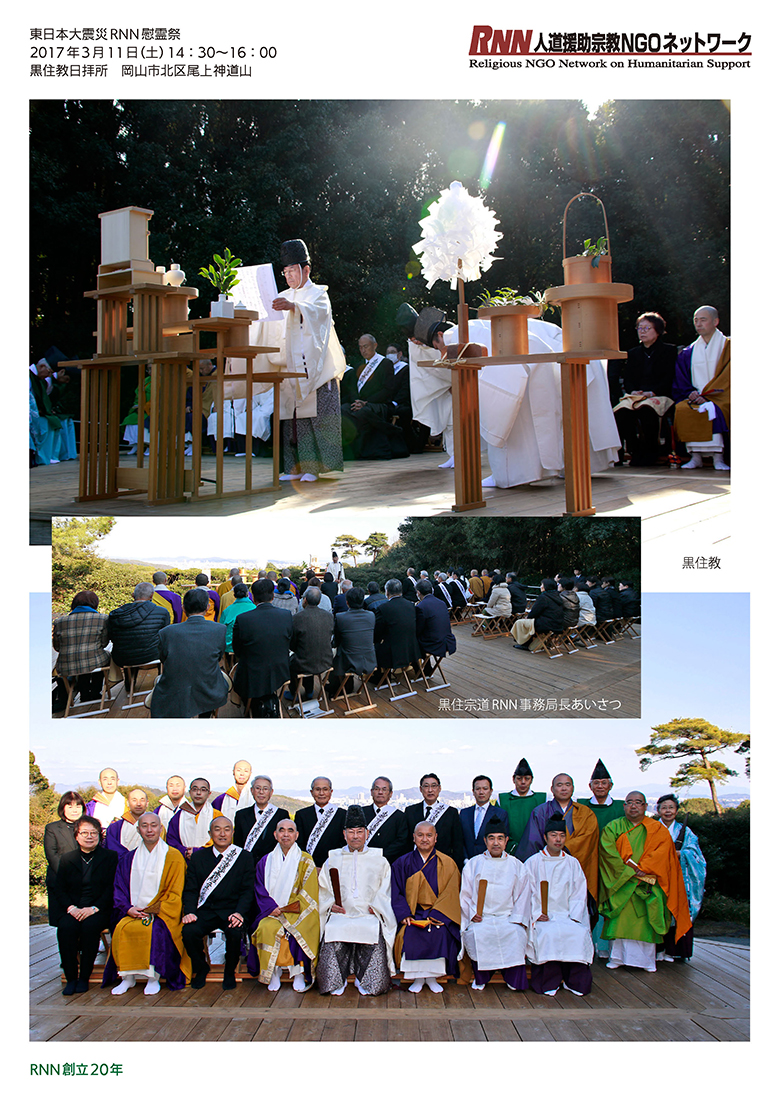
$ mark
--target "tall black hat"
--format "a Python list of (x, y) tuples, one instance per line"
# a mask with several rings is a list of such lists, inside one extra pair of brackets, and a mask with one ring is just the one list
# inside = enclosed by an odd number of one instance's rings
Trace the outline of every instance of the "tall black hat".
[(432, 307), (426, 307), (418, 314), (410, 304), (404, 302), (399, 308), (396, 315), (396, 324), (407, 337), (413, 337), (431, 347), (435, 333), (440, 330), (445, 330), (448, 326), (446, 314), (438, 308)]
[(302, 266), (311, 265), (311, 261), (307, 247), (303, 240), (299, 239), (290, 239), (283, 242), (280, 247), (280, 263), (282, 268), (290, 265), (294, 265), (298, 264)]
[(546, 836), (550, 831), (566, 831), (566, 826), (564, 818), (559, 813), (555, 813), (546, 821), (543, 834)]
[(507, 832), (505, 824), (494, 814), (483, 824), (482, 831), (483, 836), (490, 834), (500, 833), (507, 836)]
[(345, 830), (349, 828), (365, 828), (367, 827), (363, 810), (360, 805), (352, 805), (347, 808), (344, 826)]
[(513, 776), (529, 776), (533, 778), (533, 773), (526, 759), (522, 757), (514, 772)]
[(599, 758), (590, 779), (591, 781), (595, 779), (607, 779), (611, 781), (613, 780), (610, 775), (602, 760)]

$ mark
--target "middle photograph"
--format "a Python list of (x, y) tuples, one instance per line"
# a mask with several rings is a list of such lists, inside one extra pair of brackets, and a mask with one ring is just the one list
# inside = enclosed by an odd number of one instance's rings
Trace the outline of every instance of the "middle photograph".
[(52, 523), (52, 716), (77, 719), (182, 719), (485, 718), (628, 719), (641, 715), (641, 567), (639, 518), (560, 517), (510, 518), (372, 516), (383, 528), (364, 533), (358, 513), (352, 526), (326, 516), (286, 517), (264, 527), (244, 518), (200, 519), (54, 517)]

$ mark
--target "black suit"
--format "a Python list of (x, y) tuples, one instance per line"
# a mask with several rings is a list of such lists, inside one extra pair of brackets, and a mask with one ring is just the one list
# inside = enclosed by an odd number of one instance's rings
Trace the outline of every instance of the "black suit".
[(334, 641), (337, 649), (333, 665), (335, 674), (339, 678), (349, 670), (359, 674), (371, 672), (377, 666), (373, 640), (374, 636), (375, 616), (372, 611), (363, 609), (349, 609), (345, 612), (338, 612), (335, 617)]
[(271, 697), (290, 677), (289, 647), (292, 636), (292, 618), (289, 613), (274, 607), (271, 602), (262, 602), (254, 610), (240, 614), (235, 621), (233, 631), (233, 648), (238, 664), (234, 680), (235, 689), (244, 700)]
[(243, 926), (229, 927), (229, 916), (237, 912), (246, 920), (251, 916), (254, 905), (254, 888), (255, 864), (250, 854), (242, 850), (232, 867), (207, 897), (202, 906), (198, 906), (198, 898), (202, 885), (222, 857), (211, 845), (194, 852), (188, 865), (182, 897), (182, 915), (196, 914), (196, 921), (182, 925), (182, 936), (184, 945), (192, 961), (193, 977), (207, 969), (203, 943), (204, 937), (216, 930), (221, 930), (225, 934), (226, 946), (224, 973), (226, 977), (233, 976), (239, 959)]
[[(362, 388), (358, 389), (358, 382), (364, 368), (348, 369), (341, 380), (342, 418), (342, 433), (346, 458), (357, 459), (388, 459), (409, 455), (401, 426), (393, 426), (390, 421), (395, 412), (392, 405), (396, 390), (393, 363), (386, 358), (382, 358)], [(351, 404), (358, 400), (367, 403), (360, 410), (351, 410)]]
[(225, 626), (196, 615), (179, 624), (173, 624), (160, 631), (160, 657), (163, 663), (163, 672), (153, 691), (151, 701), (151, 718), (188, 718), (211, 712), (225, 704), (228, 696), (228, 686), (220, 666), (220, 660), (225, 652), (226, 634)]
[(508, 589), (510, 594), (512, 606), (512, 612), (524, 616), (527, 605), (527, 592), (525, 588), (521, 583), (516, 581), (508, 583)]
[[(289, 813), (284, 809), (278, 808), (255, 843), (250, 853), (256, 865), (263, 856), (271, 852), (277, 843), (274, 834), (276, 826), (281, 820), (290, 818)], [(234, 843), (243, 848), (255, 824), (255, 814), (256, 804), (249, 807), (236, 811), (234, 829)]]
[(46, 883), (48, 895), (48, 918), (50, 926), (56, 927), (61, 911), (57, 903), (54, 891), (57, 871), (63, 856), (78, 849), (74, 834), (74, 824), (70, 824), (63, 819), (59, 819), (46, 825), (44, 833), (43, 845), (47, 862)]
[[(112, 914), (115, 875), (118, 857), (117, 853), (99, 845), (90, 855), (83, 856), (79, 848), (62, 855), (58, 867), (53, 890), (58, 916), (56, 925), (62, 966), (66, 981), (88, 980), (98, 951), (101, 932), (109, 926)], [(97, 908), (97, 912), (82, 920), (75, 919), (67, 911), (69, 906)]]
[(337, 809), (328, 826), (320, 837), (314, 853), (308, 851), (308, 840), (314, 828), (318, 813), (316, 805), (304, 807), (295, 813), (294, 823), (299, 833), (297, 843), (301, 850), (309, 853), (317, 867), (321, 868), (328, 856), (330, 850), (345, 846), (344, 833), (344, 826), (346, 815), (344, 808)]
[(443, 656), (456, 652), (456, 641), (451, 629), (449, 611), (443, 602), (430, 593), (420, 600), (416, 606), (417, 636), (421, 649), (426, 653), (436, 656)]
[(401, 597), (396, 597), (389, 600), (374, 608), (376, 619), (374, 634), (377, 667), (397, 669), (415, 663), (421, 655), (416, 633), (416, 618), (415, 607)]
[[(369, 841), (368, 845), (381, 850), (388, 863), (392, 864), (398, 857), (411, 852), (412, 846), (408, 823), (402, 811), (396, 810), (377, 831)], [(376, 815), (373, 804), (362, 807), (367, 826), (371, 823)]]
[[(436, 849), (452, 858), (461, 870), (464, 863), (464, 850), (463, 835), (460, 818), (457, 810), (449, 806), (442, 814), (434, 825), (437, 833)], [(408, 853), (414, 848), (413, 836), (413, 830), (425, 817), (425, 803), (422, 801), (406, 808), (405, 813), (410, 833), (410, 843)]]
[[(290, 644), (293, 654), (290, 658), (290, 675), (311, 675), (319, 673), (331, 666), (333, 661), (332, 638), (334, 623), (333, 615), (318, 606), (306, 606), (292, 617), (292, 636)], [(313, 677), (304, 681), (308, 692), (312, 691)]]

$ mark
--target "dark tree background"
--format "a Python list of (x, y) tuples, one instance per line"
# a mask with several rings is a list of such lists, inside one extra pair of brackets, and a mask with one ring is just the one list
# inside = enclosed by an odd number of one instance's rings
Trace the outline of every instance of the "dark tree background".
[[(281, 239), (304, 237), (313, 257), (313, 279), (329, 285), (337, 332), (354, 364), (359, 334), (370, 330), (383, 343), (398, 339), (393, 317), (400, 302), (441, 305), (454, 320), (455, 294), (440, 281), (428, 292), (410, 246), (420, 238), (419, 218), (454, 178), (485, 199), (500, 221), (499, 256), (483, 280), (466, 285), (472, 307), (482, 290), (510, 286), (525, 292), (562, 283), (562, 214), (567, 201), (579, 191), (594, 191), (606, 205), (612, 242), (614, 280), (634, 284), (635, 300), (620, 307), (621, 347), (635, 346), (634, 320), (641, 310), (658, 310), (668, 320), (668, 340), (682, 345), (693, 339), (692, 312), (704, 302), (719, 307), (723, 331), (729, 333), (729, 113), (721, 101), (616, 101), (603, 106), (593, 120), (579, 101), (44, 101), (31, 103), (31, 360), (53, 343), (74, 358), (93, 355), (96, 310), (82, 294), (95, 286), (100, 244), (98, 213), (127, 205), (151, 208), (150, 258), (157, 264), (179, 262), (202, 297), (192, 305), (193, 318), (207, 314), (212, 289), (195, 273), (227, 244), (247, 264), (277, 262)], [(582, 240), (604, 232), (596, 203), (575, 203), (568, 219), (568, 253), (580, 252)], [(479, 177), (493, 129), (501, 121), (507, 126), (490, 185), (480, 192)]]

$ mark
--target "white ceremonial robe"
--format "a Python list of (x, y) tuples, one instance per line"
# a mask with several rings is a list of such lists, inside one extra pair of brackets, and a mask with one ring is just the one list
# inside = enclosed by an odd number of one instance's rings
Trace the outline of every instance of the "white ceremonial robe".
[(92, 816), (100, 822), (104, 830), (115, 820), (122, 817), (126, 809), (126, 802), (125, 798), (121, 793), (117, 791), (112, 796), (108, 803), (96, 800)]
[(166, 794), (161, 800), (157, 814), (166, 830), (169, 823), (172, 817), (186, 798), (182, 798), (175, 806), (171, 800)]
[[(342, 942), (372, 945), (384, 940), (390, 972), (394, 973), (393, 947), (397, 926), (391, 903), (391, 867), (379, 849), (367, 847), (361, 851), (351, 851), (346, 847), (330, 851), (319, 873), (319, 899), (320, 927), (326, 942)], [(344, 915), (330, 912), (335, 901), (330, 873), (334, 869), (338, 872)], [(369, 906), (375, 914), (369, 914)]]
[[(714, 377), (724, 348), (726, 338), (717, 328), (707, 343), (700, 335), (693, 344), (690, 368), (694, 388), (701, 393)], [(697, 452), (707, 455), (722, 453), (724, 446), (723, 434), (713, 432), (711, 441), (687, 441), (685, 447), (691, 453)], [(698, 408), (701, 416), (713, 420), (716, 415), (715, 403), (710, 401), (701, 404)]]
[(248, 807), (254, 804), (254, 800), (249, 783), (245, 784), (240, 796), (236, 796), (237, 789), (233, 785), (226, 791), (220, 808), (219, 813), (229, 819), (231, 823), (235, 823), (235, 815), (238, 810)]
[[(480, 432), (487, 447), (490, 469), (497, 487), (509, 487), (556, 476), (564, 470), (561, 383), (561, 366), (555, 363), (519, 364), (515, 365), (488, 365), (479, 372)], [(449, 454), (453, 431), (451, 390), (452, 372), (444, 368), (419, 369), (418, 360), (438, 359), (438, 352), (410, 343), (410, 382), (414, 417), (431, 428), (431, 432), (444, 432)], [(620, 441), (611, 408), (605, 361), (591, 361), (587, 370), (587, 388), (591, 470), (603, 470), (616, 460)], [(557, 325), (529, 318), (529, 353), (558, 352), (562, 347), (562, 331)], [(469, 322), (469, 338), (491, 349), (490, 322), (478, 319)], [(457, 329), (453, 328), (444, 335), (448, 344), (457, 340)]]
[[(315, 418), (317, 414), (317, 389), (341, 379), (347, 367), (346, 362), (333, 325), (331, 307), (326, 285), (316, 285), (309, 280), (299, 289), (289, 288), (279, 294), (295, 304), (296, 310), (285, 312), (285, 321), (266, 321), (259, 326), (258, 343), (281, 348), (278, 353), (262, 354), (256, 358), (257, 370), (300, 372), (305, 369), (306, 377), (284, 381), (280, 388), (280, 419), (289, 421), (295, 415), (300, 418)], [(267, 390), (273, 384), (259, 384), (258, 391)]]
[[(530, 881), (530, 920), (528, 950), (528, 960), (538, 965), (550, 961), (592, 963), (594, 950), (587, 910), (587, 884), (579, 860), (564, 852), (557, 858), (551, 858), (545, 849), (530, 857), (524, 864)], [(540, 885), (544, 879), (548, 882), (547, 922), (537, 922), (542, 910)]]
[[(271, 421), (273, 410), (273, 391), (254, 394), (252, 401), (252, 418), (251, 433), (252, 437), (266, 440), (270, 437)], [(247, 429), (246, 404), (246, 399), (235, 397), (233, 401), (234, 425), (234, 435), (239, 438), (245, 437)], [(234, 385), (237, 389), (239, 384)]]
[[(461, 906), (462, 958), (464, 950), (479, 969), (487, 972), (522, 965), (525, 960), (528, 934), (527, 929), (530, 906), (530, 885), (523, 862), (505, 853), (496, 860), (486, 852), (470, 859), (464, 864), (461, 886)], [(488, 882), (482, 921), (477, 923), (471, 922), (476, 912), (480, 879)]]
[(214, 817), (214, 811), (211, 801), (207, 801), (196, 815), (184, 810), (180, 811), (179, 822), (179, 837), (183, 846), (188, 849), (204, 847), (210, 840), (209, 828)]

